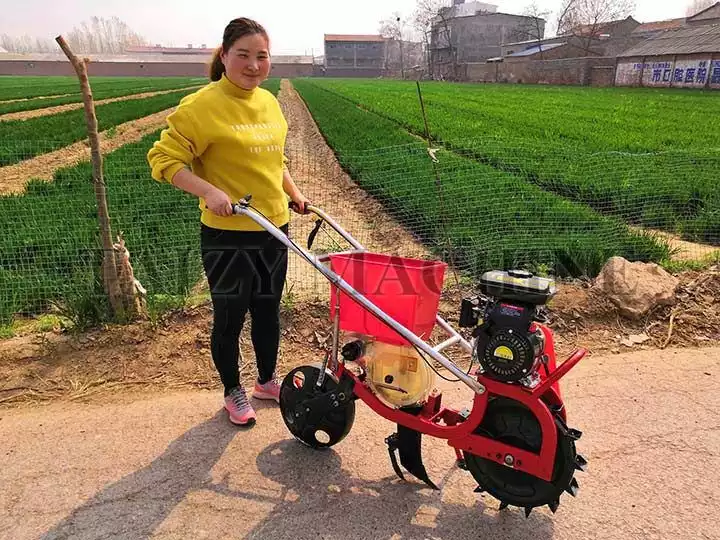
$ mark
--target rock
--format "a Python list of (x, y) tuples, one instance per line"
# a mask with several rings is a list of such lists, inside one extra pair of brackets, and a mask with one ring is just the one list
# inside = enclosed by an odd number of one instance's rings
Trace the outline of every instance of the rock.
[(634, 345), (641, 344), (650, 339), (648, 335), (644, 333), (640, 334), (635, 334), (631, 335), (627, 338), (622, 340), (621, 344), (627, 347), (633, 347)]
[(612, 257), (603, 268), (592, 287), (594, 292), (605, 295), (619, 310), (622, 315), (632, 319), (639, 319), (649, 312), (653, 308), (659, 305), (672, 305), (676, 302), (675, 293), (680, 281), (655, 263), (630, 262), (621, 257)]

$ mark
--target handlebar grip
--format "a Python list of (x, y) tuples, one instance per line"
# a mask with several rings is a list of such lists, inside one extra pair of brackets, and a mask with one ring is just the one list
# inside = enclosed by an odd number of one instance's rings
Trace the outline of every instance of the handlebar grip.
[[(288, 203), (288, 207), (293, 210), (299, 213), (299, 206), (293, 201), (289, 201)], [(307, 210), (307, 206), (311, 203), (307, 202), (305, 205), (305, 211), (301, 214), (306, 214), (311, 213)]]

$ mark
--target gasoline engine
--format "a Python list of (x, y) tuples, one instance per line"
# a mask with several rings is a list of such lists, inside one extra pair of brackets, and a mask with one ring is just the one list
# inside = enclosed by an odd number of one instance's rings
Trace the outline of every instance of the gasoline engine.
[(520, 270), (486, 272), (481, 278), (480, 287), (485, 296), (476, 296), (462, 301), (459, 325), (466, 328), (474, 328), (473, 334), (474, 342), (473, 357), (479, 364), (483, 374), (492, 379), (507, 383), (519, 383), (533, 388), (540, 380), (538, 370), (544, 358), (545, 337), (542, 330), (533, 323), (542, 320), (541, 309), (556, 293), (554, 282), (550, 279), (538, 277), (528, 272)]

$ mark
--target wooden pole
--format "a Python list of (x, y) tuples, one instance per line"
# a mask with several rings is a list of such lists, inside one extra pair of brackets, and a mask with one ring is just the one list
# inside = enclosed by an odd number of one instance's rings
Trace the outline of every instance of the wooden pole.
[(125, 319), (125, 310), (119, 284), (109, 216), (103, 172), (103, 162), (98, 131), (98, 124), (87, 72), (87, 58), (80, 60), (71, 50), (63, 36), (57, 36), (56, 41), (70, 61), (76, 72), (80, 82), (91, 153), (94, 187), (96, 198), (103, 250), (103, 279), (115, 319)]

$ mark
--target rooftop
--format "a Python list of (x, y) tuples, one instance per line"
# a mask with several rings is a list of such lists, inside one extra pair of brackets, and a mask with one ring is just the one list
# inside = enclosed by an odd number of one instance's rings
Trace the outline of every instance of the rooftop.
[(625, 22), (633, 22), (639, 25), (640, 23), (630, 16), (624, 19), (602, 22), (598, 22), (594, 24), (589, 24), (579, 25), (572, 30), (571, 34), (579, 36), (587, 36), (591, 35), (596, 36), (608, 33), (614, 27)]
[(667, 20), (642, 23), (632, 31), (633, 34), (640, 34), (650, 32), (655, 32), (681, 28), (685, 25), (686, 18), (679, 18), (675, 19), (671, 19)]
[(672, 55), (682, 55), (702, 53), (720, 53), (720, 25), (705, 25), (707, 26), (688, 27), (667, 31), (644, 41), (620, 54), (621, 57)]
[(385, 38), (380, 35), (358, 35), (346, 34), (348, 35), (340, 34), (324, 34), (324, 41), (345, 42), (384, 42)]
[(533, 39), (515, 42), (502, 43), (501, 45), (504, 47), (511, 46), (517, 46), (528, 45), (534, 43), (556, 43), (562, 40), (567, 38), (567, 36), (556, 36), (554, 37), (539, 39)]
[(531, 56), (535, 54), (540, 53), (541, 51), (545, 52), (567, 44), (564, 41), (559, 43), (540, 44), (505, 56), (510, 57), (518, 57)]
[[(203, 55), (193, 54), (189, 55), (173, 54), (169, 55), (163, 54), (149, 54), (137, 53), (120, 55), (104, 54), (79, 54), (79, 56), (89, 58), (91, 62), (152, 63), (186, 63), (205, 64), (209, 62), (211, 57), (210, 53)], [(0, 53), (0, 60), (11, 60), (31, 62), (36, 61), (49, 61), (68, 62), (67, 57), (61, 53), (30, 53), (26, 54), (6, 53)], [(272, 55), (273, 64), (313, 64), (313, 56), (295, 55)]]
[(127, 47), (124, 52), (130, 54), (138, 53), (143, 54), (149, 53), (158, 54), (181, 54), (185, 55), (189, 54), (194, 55), (211, 54), (214, 52), (214, 48), (198, 47), (165, 47), (157, 45), (155, 46), (139, 46)]
[(688, 18), (688, 20), (711, 18), (717, 17), (717, 13), (711, 14), (707, 12), (715, 11), (720, 6), (720, 2), (716, 2), (716, 3), (699, 12), (696, 13)]

